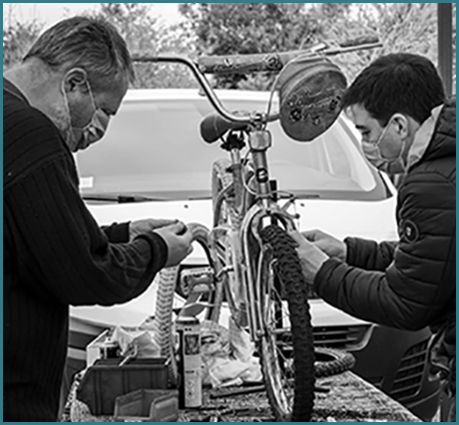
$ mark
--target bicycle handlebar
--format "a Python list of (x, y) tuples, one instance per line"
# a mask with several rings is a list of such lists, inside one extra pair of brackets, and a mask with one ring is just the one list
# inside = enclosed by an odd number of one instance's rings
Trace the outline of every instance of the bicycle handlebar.
[[(361, 38), (346, 43), (345, 47), (330, 49), (319, 47), (322, 50), (318, 51), (318, 45), (308, 50), (299, 50), (280, 53), (264, 54), (220, 56), (208, 57), (203, 56), (199, 58), (194, 62), (187, 57), (175, 55), (162, 55), (154, 57), (133, 56), (133, 61), (143, 63), (177, 63), (185, 65), (190, 69), (212, 105), (217, 112), (225, 119), (234, 123), (244, 124), (248, 124), (253, 122), (255, 118), (261, 119), (265, 122), (269, 122), (274, 121), (279, 118), (279, 114), (273, 114), (268, 116), (261, 113), (255, 115), (236, 115), (227, 111), (212, 89), (204, 74), (209, 73), (221, 74), (223, 73), (273, 71), (279, 72), (285, 65), (295, 58), (301, 57), (305, 57), (309, 59), (319, 59), (323, 57), (365, 49), (369, 49), (383, 46), (376, 39), (370, 40)], [(364, 42), (368, 43), (355, 45), (353, 44)]]
[(261, 72), (265, 71), (270, 72), (279, 72), (291, 60), (300, 56), (309, 57), (313, 59), (316, 57), (331, 56), (344, 53), (349, 53), (354, 51), (374, 48), (383, 46), (380, 42), (376, 43), (361, 44), (357, 46), (351, 45), (344, 47), (319, 51), (298, 50), (281, 53), (266, 53), (246, 55), (208, 56), (203, 56), (198, 58), (197, 63), (199, 68), (202, 73), (209, 73), (221, 75), (225, 74), (238, 73)]
[[(215, 94), (207, 80), (196, 64), (188, 58), (182, 56), (164, 55), (165, 56), (147, 57), (135, 57), (132, 59), (136, 62), (145, 63), (155, 63), (159, 62), (168, 63), (180, 63), (186, 65), (193, 73), (212, 105), (221, 116), (229, 121), (244, 124), (249, 124), (252, 120), (252, 116), (237, 116), (227, 111)], [(271, 121), (277, 118), (277, 116), (269, 116), (266, 120)]]

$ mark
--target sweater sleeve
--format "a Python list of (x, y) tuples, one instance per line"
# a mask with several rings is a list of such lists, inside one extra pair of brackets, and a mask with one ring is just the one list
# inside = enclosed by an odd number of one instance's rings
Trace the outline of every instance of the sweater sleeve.
[(32, 168), (4, 191), (4, 212), (6, 218), (14, 228), (18, 272), (22, 274), (23, 280), (42, 286), (62, 302), (74, 305), (88, 305), (93, 304), (110, 305), (127, 301), (138, 295), (146, 289), (152, 281), (157, 271), (163, 267), (167, 258), (167, 246), (159, 235), (152, 233), (142, 238), (137, 238), (131, 243), (111, 244), (86, 207), (79, 194), (77, 185), (71, 177), (75, 171), (71, 156), (61, 153)]
[(397, 245), (397, 242), (384, 242), (378, 243), (374, 241), (358, 238), (349, 237), (349, 238), (344, 239), (347, 247), (347, 258), (346, 262), (350, 265), (361, 268), (365, 270), (373, 270), (384, 271), (390, 264), (393, 260), (395, 249)]
[(416, 330), (432, 324), (443, 317), (455, 293), (455, 258), (456, 254), (455, 223), (455, 187), (446, 178), (432, 172), (429, 175), (410, 177), (400, 195), (399, 218), (402, 230), (400, 242), (394, 253), (394, 259), (385, 271), (370, 271), (350, 265), (335, 259), (329, 259), (322, 266), (315, 278), (314, 287), (319, 296), (332, 305), (358, 318), (385, 325), (410, 330)]
[(108, 226), (101, 226), (102, 231), (104, 232), (108, 239), (110, 243), (125, 243), (129, 242), (129, 228), (130, 222), (124, 223), (114, 223)]

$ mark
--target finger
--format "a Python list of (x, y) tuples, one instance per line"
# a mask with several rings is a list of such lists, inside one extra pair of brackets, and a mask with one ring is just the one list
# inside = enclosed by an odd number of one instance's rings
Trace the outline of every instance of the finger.
[(153, 226), (156, 228), (172, 225), (178, 223), (178, 220), (176, 219), (152, 219)]
[(311, 241), (315, 241), (317, 238), (317, 230), (315, 229), (311, 230), (309, 230), (301, 232), (301, 233), (307, 240)]
[(167, 229), (176, 234), (176, 235), (180, 235), (185, 233), (187, 230), (186, 225), (182, 222), (179, 221), (175, 223), (167, 226)]

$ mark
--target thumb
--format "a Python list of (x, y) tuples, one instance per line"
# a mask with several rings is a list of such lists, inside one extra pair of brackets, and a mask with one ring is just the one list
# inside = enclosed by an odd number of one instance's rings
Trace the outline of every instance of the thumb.
[(289, 232), (289, 234), (295, 242), (299, 245), (300, 245), (305, 242), (304, 241), (305, 239), (303, 235), (296, 230), (293, 230)]

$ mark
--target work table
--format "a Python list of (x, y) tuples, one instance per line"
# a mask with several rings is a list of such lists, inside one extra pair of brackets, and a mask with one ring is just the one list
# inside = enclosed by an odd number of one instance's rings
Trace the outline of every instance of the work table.
[[(316, 385), (320, 389), (316, 393), (312, 422), (420, 422), (422, 421), (400, 404), (389, 397), (373, 386), (351, 372), (346, 372), (330, 377), (317, 379)], [(181, 410), (179, 417), (180, 422), (199, 421), (244, 422), (269, 422), (273, 421), (269, 405), (264, 390), (253, 393), (236, 395), (224, 395), (220, 397), (217, 390), (204, 390), (203, 404), (200, 409)], [(69, 398), (66, 417), (63, 421), (82, 422), (114, 422), (114, 418), (110, 416), (92, 416), (87, 406), (72, 397), (73, 390)]]

